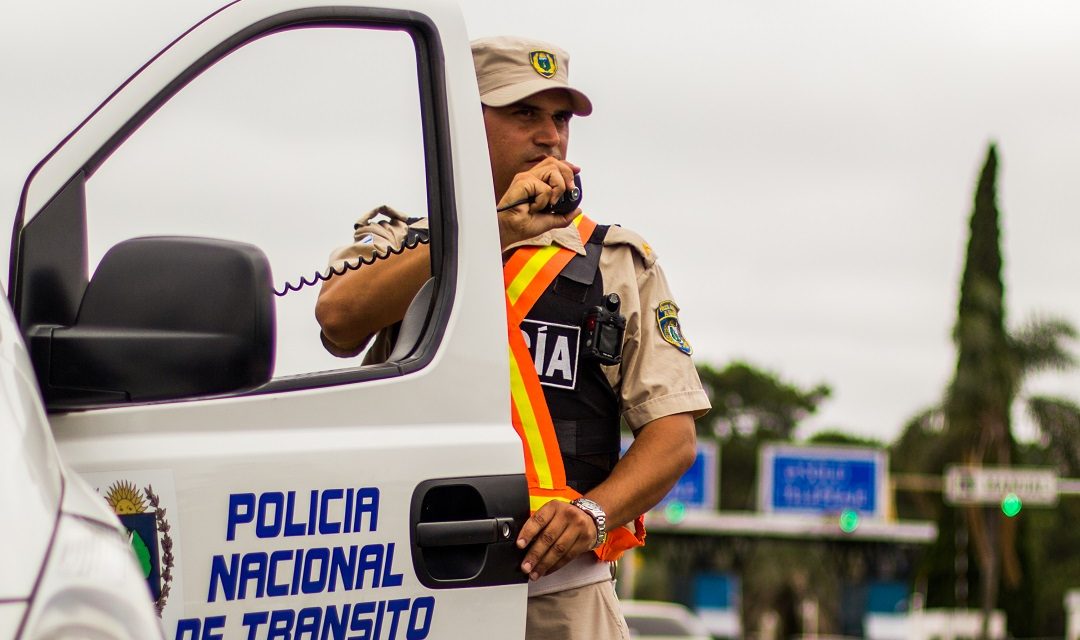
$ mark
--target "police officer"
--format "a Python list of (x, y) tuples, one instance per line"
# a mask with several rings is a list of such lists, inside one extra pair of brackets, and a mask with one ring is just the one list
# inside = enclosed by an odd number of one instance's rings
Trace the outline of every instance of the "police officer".
[[(679, 326), (678, 310), (652, 248), (638, 235), (620, 227), (595, 224), (578, 209), (561, 215), (550, 210), (573, 186), (578, 167), (566, 160), (571, 117), (590, 115), (593, 106), (585, 94), (568, 84), (569, 55), (550, 43), (500, 36), (472, 42), (489, 150), (505, 272), (516, 284), (508, 289), (514, 426), (522, 436), (533, 515), (519, 534), (518, 544), (526, 553), (520, 569), (530, 576), (527, 638), (577, 639), (628, 638), (628, 632), (615, 598), (610, 560), (645, 540), (640, 515), (655, 505), (692, 463), (696, 452), (693, 420), (710, 408), (690, 357), (691, 349)], [(394, 251), (388, 257), (323, 283), (316, 309), (325, 347), (340, 356), (356, 355), (379, 333), (365, 361), (387, 358), (396, 326), (414, 295), (430, 275), (426, 220), (414, 220), (383, 206), (359, 219), (352, 244), (333, 253), (332, 265)], [(631, 427), (636, 439), (624, 457), (619, 459), (619, 418)], [(553, 259), (547, 281), (523, 267), (527, 260)], [(527, 433), (557, 441), (557, 453), (531, 445)]]

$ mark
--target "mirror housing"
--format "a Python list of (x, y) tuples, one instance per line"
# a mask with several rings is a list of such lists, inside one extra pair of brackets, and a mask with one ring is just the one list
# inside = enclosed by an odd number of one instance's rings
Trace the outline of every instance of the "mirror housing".
[(156, 401), (247, 390), (268, 382), (273, 372), (275, 319), (271, 271), (264, 253), (254, 245), (224, 240), (182, 237), (142, 237), (121, 242), (107, 252), (87, 286), (73, 326), (37, 325), (27, 330), (29, 346), (47, 407), (51, 410), (130, 402)]

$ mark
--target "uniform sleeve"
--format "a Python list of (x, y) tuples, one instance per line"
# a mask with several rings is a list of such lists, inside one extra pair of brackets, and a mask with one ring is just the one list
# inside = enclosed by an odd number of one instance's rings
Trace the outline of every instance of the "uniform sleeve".
[[(428, 229), (428, 219), (411, 220), (401, 213), (387, 206), (383, 205), (366, 213), (358, 219), (354, 225), (353, 243), (336, 249), (330, 255), (327, 270), (328, 274), (332, 269), (340, 273), (348, 264), (356, 265), (362, 262), (369, 263), (373, 260), (401, 250), (411, 229)], [(379, 333), (374, 345), (365, 357), (364, 364), (384, 361), (392, 349), (389, 333), (384, 331)], [(353, 349), (346, 351), (336, 347), (320, 330), (320, 340), (325, 349), (334, 356), (345, 358), (355, 357), (364, 351), (371, 342), (371, 335)], [(386, 354), (381, 361), (373, 359), (371, 355), (379, 356), (374, 352)], [(380, 215), (386, 219), (372, 220)]]
[[(391, 251), (400, 251), (405, 242), (410, 229), (428, 229), (427, 219), (413, 220), (411, 225), (406, 216), (385, 205), (372, 210), (360, 217), (354, 225), (353, 243), (336, 249), (330, 255), (328, 267), (340, 270), (346, 263), (357, 264), (359, 260), (370, 262), (375, 255), (384, 256)], [(383, 215), (386, 219), (372, 221), (377, 215)]]
[[(606, 292), (616, 291), (622, 300), (622, 312), (627, 319), (622, 364), (604, 369), (610, 381), (619, 392), (623, 416), (629, 426), (636, 431), (652, 420), (670, 415), (690, 412), (696, 418), (705, 414), (711, 407), (689, 352), (693, 350), (679, 323), (676, 304), (663, 272), (650, 247), (636, 235), (613, 226), (600, 261)], [(661, 329), (657, 311), (661, 312), (669, 339)]]

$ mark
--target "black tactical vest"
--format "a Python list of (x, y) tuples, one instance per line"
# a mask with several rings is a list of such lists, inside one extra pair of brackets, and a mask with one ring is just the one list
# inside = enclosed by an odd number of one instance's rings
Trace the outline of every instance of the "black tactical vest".
[(586, 255), (574, 257), (541, 295), (520, 325), (537, 368), (545, 398), (554, 426), (566, 473), (568, 485), (583, 495), (607, 478), (619, 457), (620, 445), (620, 417), (618, 396), (608, 383), (599, 362), (581, 357), (582, 321), (587, 311), (602, 304), (604, 286), (599, 267), (599, 260), (608, 227), (598, 225), (586, 245)]

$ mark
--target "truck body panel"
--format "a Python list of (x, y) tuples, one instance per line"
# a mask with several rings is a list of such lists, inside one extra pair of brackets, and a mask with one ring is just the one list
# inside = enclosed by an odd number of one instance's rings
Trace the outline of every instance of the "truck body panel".
[[(14, 333), (24, 333), (49, 405), (49, 423), (61, 459), (86, 481), (77, 496), (95, 495), (120, 518), (141, 561), (168, 638), (273, 637), (471, 638), (486, 633), (508, 638), (524, 636), (526, 585), (513, 539), (528, 513), (521, 444), (510, 423), (505, 311), (489, 162), (472, 61), (462, 19), (453, 7), (437, 2), (341, 2), (325, 7), (306, 0), (238, 0), (199, 22), (140, 69), (52, 151), (28, 177), (17, 217), (11, 269), (12, 302), (21, 327), (4, 318), (5, 358)], [(341, 369), (282, 376), (257, 387), (147, 401), (124, 400), (124, 390), (73, 390), (55, 382), (64, 365), (56, 337), (81, 321), (80, 297), (96, 274), (86, 258), (86, 183), (160, 109), (209, 68), (249, 44), (294, 29), (404, 30), (415, 41), (423, 130), (434, 283), (431, 302), (414, 312), (424, 326), (414, 351), (387, 365), (363, 367), (358, 360), (344, 362)], [(429, 523), (433, 532), (449, 521), (472, 521), (493, 531), (466, 542), (418, 543), (416, 524)], [(41, 282), (52, 278), (68, 293), (67, 312), (49, 313)], [(75, 247), (73, 263), (53, 268), (43, 250), (53, 240)], [(24, 387), (34, 385), (25, 350), (3, 374), (22, 372)], [(58, 470), (48, 482), (29, 482), (50, 497), (55, 518)], [(45, 519), (50, 502), (40, 499), (33, 518)], [(50, 470), (47, 457), (37, 454), (32, 467)], [(24, 564), (36, 573), (41, 559)]]

